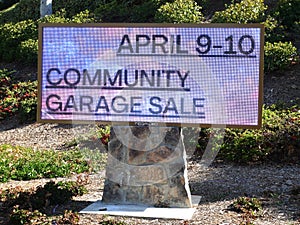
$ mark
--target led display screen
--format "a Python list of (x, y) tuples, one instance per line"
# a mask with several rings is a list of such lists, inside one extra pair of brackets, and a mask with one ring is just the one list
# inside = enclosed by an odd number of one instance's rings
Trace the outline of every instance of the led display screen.
[(195, 25), (145, 24), (41, 24), (39, 28), (39, 89), (38, 122), (79, 123), (101, 122), (116, 123), (146, 122), (179, 126), (206, 126), (217, 125), (229, 127), (251, 127), (255, 128), (261, 125), (263, 45), (263, 26), (258, 24), (247, 25), (211, 24)]

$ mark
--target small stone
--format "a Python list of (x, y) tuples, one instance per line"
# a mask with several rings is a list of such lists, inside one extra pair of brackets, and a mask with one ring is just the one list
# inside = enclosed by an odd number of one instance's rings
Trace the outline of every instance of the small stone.
[(146, 162), (145, 159), (145, 151), (141, 151), (129, 149), (128, 152), (128, 164), (135, 165), (142, 165)]
[(169, 148), (165, 146), (162, 146), (152, 151), (147, 154), (147, 162), (152, 163), (165, 162), (170, 160), (173, 152), (174, 152), (174, 150)]
[(275, 192), (279, 191), (278, 190), (278, 187), (274, 185), (273, 184), (270, 188), (270, 191)]
[(285, 192), (289, 190), (290, 188), (290, 187), (284, 184), (281, 186), (283, 192)]

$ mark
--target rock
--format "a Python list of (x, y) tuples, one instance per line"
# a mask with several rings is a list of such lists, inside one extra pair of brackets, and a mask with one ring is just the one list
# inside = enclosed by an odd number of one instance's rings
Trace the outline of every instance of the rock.
[(106, 172), (106, 178), (102, 200), (107, 203), (128, 204), (143, 204), (156, 207), (192, 207), (190, 190), (188, 185), (186, 156), (181, 132), (181, 128), (176, 127), (166, 128), (153, 128), (135, 126), (131, 127), (111, 127), (110, 141), (108, 149), (108, 156)]

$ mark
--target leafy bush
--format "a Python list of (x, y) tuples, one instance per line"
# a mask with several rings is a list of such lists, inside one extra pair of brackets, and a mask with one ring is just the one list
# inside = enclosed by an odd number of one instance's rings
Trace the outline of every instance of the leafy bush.
[(265, 56), (264, 61), (264, 67), (266, 72), (283, 69), (287, 68), (293, 61), (297, 60), (296, 55), (297, 57), (297, 48), (293, 46), (291, 42), (282, 42), (272, 43), (266, 42), (264, 52)]
[(248, 213), (252, 214), (257, 212), (261, 210), (262, 210), (262, 204), (257, 198), (243, 197), (239, 197), (234, 201), (232, 205), (235, 211), (244, 213)]
[[(40, 186), (35, 190), (26, 191), (19, 187), (3, 190), (0, 189), (0, 202), (2, 203), (1, 207), (2, 211), (10, 213), (8, 225), (32, 224), (39, 225), (64, 224), (70, 224), (75, 225), (79, 224), (80, 218), (78, 213), (70, 210), (65, 210), (63, 215), (56, 215), (55, 218), (46, 208), (52, 207), (58, 204), (63, 204), (71, 200), (73, 196), (80, 196), (88, 192), (84, 185), (79, 182), (69, 181), (64, 181), (56, 183), (49, 181), (44, 186)], [(105, 225), (127, 225), (127, 223), (122, 221), (112, 219), (102, 218), (104, 219), (98, 223)]]
[(94, 18), (92, 16), (89, 10), (84, 10), (86, 11), (82, 11), (72, 17), (71, 20), (72, 23), (89, 23), (96, 22)]
[(19, 46), (16, 57), (17, 58), (22, 62), (25, 64), (35, 65), (37, 64), (38, 46), (38, 40), (31, 39), (27, 39), (29, 40), (22, 41)]
[(265, 41), (268, 42), (274, 43), (275, 42), (283, 41), (285, 38), (285, 32), (283, 26), (280, 25), (278, 20), (273, 17), (269, 15), (268, 15), (265, 21), (261, 23), (265, 26)]
[[(274, 105), (272, 106), (264, 107), (263, 114), (263, 121), (262, 128), (254, 130), (244, 129), (231, 129), (227, 128), (225, 134), (224, 141), (221, 146), (220, 151), (217, 157), (221, 159), (233, 162), (243, 163), (268, 160), (296, 162), (300, 160), (299, 155), (300, 144), (299, 140), (300, 136), (300, 110), (299, 106), (292, 107), (287, 109), (279, 108)], [(213, 135), (214, 130), (208, 129), (201, 129), (199, 140), (198, 139), (199, 147), (196, 152), (201, 155), (203, 152), (208, 142), (210, 136)]]
[(40, 16), (40, 0), (20, 0), (16, 5), (8, 10), (5, 11), (0, 13), (0, 24), (9, 23), (9, 22), (14, 23), (16, 23), (22, 21), (31, 19), (32, 20), (37, 20)]
[(230, 206), (231, 209), (236, 212), (241, 213), (243, 214), (242, 218), (243, 222), (239, 223), (241, 224), (250, 225), (255, 223), (252, 223), (252, 220), (257, 218), (257, 217), (261, 215), (262, 211), (262, 204), (260, 200), (256, 198), (244, 197), (240, 197), (235, 200), (234, 201)]
[(279, 1), (275, 10), (274, 15), (280, 22), (283, 25), (288, 29), (292, 29), (295, 26), (296, 22), (300, 22), (300, 0), (279, 0)]
[(193, 0), (176, 0), (173, 2), (168, 2), (161, 6), (158, 10), (155, 16), (155, 20), (156, 22), (177, 23), (199, 23), (204, 20), (203, 13), (202, 15), (201, 10), (202, 8)]
[(67, 17), (67, 13), (65, 9), (61, 9), (63, 10), (58, 11), (54, 14), (47, 16), (38, 20), (37, 22), (40, 23), (88, 23), (95, 22), (95, 21), (91, 14), (88, 10), (82, 11), (72, 17)]
[(6, 9), (7, 8), (18, 2), (18, 0), (0, 0), (0, 10)]
[(0, 27), (0, 60), (11, 62), (9, 61), (16, 61), (16, 60), (20, 54), (19, 51), (21, 47), (21, 43), (29, 39), (37, 40), (37, 25), (34, 21), (30, 20), (26, 20), (28, 21), (23, 21), (16, 23), (7, 23), (1, 26)]
[(150, 0), (143, 1), (139, 0), (130, 0), (132, 1), (124, 0), (110, 0), (98, 5), (94, 12), (97, 19), (106, 22), (152, 22), (156, 11), (159, 5), (161, 4), (160, 1)]
[[(50, 220), (48, 220), (46, 215), (38, 211), (39, 210), (32, 211), (24, 209), (21, 209), (17, 206), (13, 208), (13, 211), (9, 219), (9, 224), (11, 225), (30, 224), (50, 224)], [(39, 222), (40, 220), (41, 222), (41, 223)]]
[(19, 180), (27, 180), (41, 178), (45, 177), (50, 178), (67, 176), (73, 173), (81, 173), (89, 170), (89, 167), (86, 161), (82, 155), (78, 150), (62, 152), (58, 152), (50, 150), (36, 151), (30, 148), (19, 147), (8, 145), (0, 145), (0, 158), (2, 159), (0, 162), (0, 182), (4, 182), (10, 179)]
[(0, 80), (2, 84), (0, 88), (0, 120), (5, 118), (16, 114), (19, 115), (21, 122), (30, 121), (34, 120), (36, 117), (37, 95), (37, 81), (33, 81), (19, 82), (17, 83), (12, 79), (13, 71), (4, 70), (0, 70)]
[[(51, 181), (46, 183), (43, 187), (39, 186), (35, 192), (31, 195), (30, 204), (33, 210), (38, 209), (40, 209), (47, 204), (52, 205), (62, 204), (72, 199), (73, 196), (81, 196), (86, 193), (87, 193), (87, 190), (83, 185), (79, 184), (75, 181), (60, 181), (56, 183), (53, 181)], [(19, 202), (16, 203), (21, 206), (23, 201), (24, 203), (24, 199), (22, 199), (22, 196), (19, 196)]]
[(79, 216), (77, 212), (73, 212), (69, 210), (65, 210), (64, 214), (57, 220), (54, 220), (45, 214), (42, 213), (37, 210), (31, 211), (33, 210), (25, 209), (21, 209), (17, 206), (15, 206), (9, 219), (9, 225), (18, 225), (23, 224), (27, 225), (32, 224), (37, 225), (41, 225), (66, 224), (75, 225), (79, 224)]
[[(61, 181), (56, 183), (51, 181), (42, 186), (38, 186), (35, 191), (34, 189), (24, 191), (21, 187), (11, 188), (13, 189), (0, 190), (0, 200), (2, 203), (2, 210), (8, 212), (12, 210), (8, 223), (9, 225), (17, 224), (15, 225), (24, 224), (53, 224), (51, 218), (42, 213), (46, 213), (46, 207), (65, 203), (71, 200), (75, 196), (81, 196), (86, 193), (87, 193), (87, 189), (85, 188), (84, 184), (79, 181)], [(78, 224), (79, 220), (78, 214), (71, 211), (66, 210), (63, 215), (63, 216), (58, 219), (58, 224)]]
[(233, 3), (225, 7), (227, 8), (223, 11), (218, 11), (213, 15), (212, 20), (213, 23), (250, 23), (259, 22), (263, 21), (263, 19), (265, 15), (265, 11), (268, 7), (265, 5), (263, 0), (244, 0), (238, 3)]
[(50, 16), (45, 17), (36, 21), (30, 20), (23, 21), (15, 23), (10, 22), (0, 26), (0, 60), (8, 62), (15, 61), (20, 61), (25, 64), (33, 65), (37, 65), (38, 45), (38, 23), (87, 23), (94, 22), (94, 20), (90, 15), (89, 11), (83, 11), (76, 15), (71, 18), (67, 18), (65, 10), (62, 10)]
[[(40, 17), (40, 0), (20, 0), (15, 7), (8, 10), (0, 13), (0, 24), (9, 23), (9, 22), (14, 23), (27, 20), (32, 20), (37, 21)], [(52, 4), (53, 10), (53, 15), (60, 11), (65, 10), (66, 14), (65, 15), (68, 19), (79, 14), (83, 11), (87, 10), (94, 11), (97, 5), (104, 2), (97, 0), (99, 1), (85, 0), (80, 0), (82, 1), (74, 0), (61, 1), (59, 0), (53, 0)]]
[(66, 12), (66, 17), (70, 18), (82, 12), (83, 11), (88, 10), (92, 12), (94, 11), (99, 4), (105, 4), (105, 1), (101, 0), (63, 0), (65, 1), (57, 0), (53, 0), (52, 2), (53, 12), (55, 13), (62, 10), (63, 8)]
[(201, 6), (204, 11), (206, 9), (210, 6), (211, 2), (210, 0), (209, 0), (195, 0), (198, 5)]
[[(7, 93), (7, 88), (9, 88), (12, 82), (12, 73), (13, 75), (14, 71), (9, 71), (6, 69), (2, 69), (4, 70), (0, 70), (0, 84), (1, 82), (0, 91), (0, 99), (2, 99), (6, 97)], [(0, 108), (1, 110), (1, 106)]]

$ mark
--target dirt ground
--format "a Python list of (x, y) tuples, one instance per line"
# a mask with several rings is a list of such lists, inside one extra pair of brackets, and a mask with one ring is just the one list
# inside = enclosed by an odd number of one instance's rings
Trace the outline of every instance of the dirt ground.
[(279, 71), (264, 75), (264, 104), (268, 105), (272, 104), (281, 103), (285, 104), (289, 106), (292, 106), (296, 104), (300, 105), (300, 65), (299, 63), (284, 71)]

